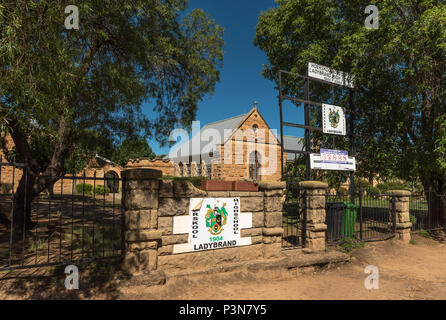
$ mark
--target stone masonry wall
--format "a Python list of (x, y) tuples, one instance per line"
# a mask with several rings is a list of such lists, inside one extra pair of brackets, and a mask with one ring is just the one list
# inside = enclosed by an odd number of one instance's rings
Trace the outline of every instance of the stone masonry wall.
[[(155, 177), (160, 175), (150, 170), (144, 173), (137, 169), (123, 171), (123, 177), (151, 177), (149, 181), (126, 181), (125, 199), (126, 213), (126, 252), (124, 267), (131, 273), (143, 272), (157, 269), (167, 272), (174, 272), (202, 269), (220, 266), (227, 264), (258, 259), (281, 257), (281, 244), (283, 231), (282, 224), (282, 206), (285, 198), (284, 193), (285, 183), (279, 182), (261, 182), (259, 186), (260, 192), (239, 192), (235, 191), (217, 192), (207, 192), (196, 188), (188, 181), (161, 180)], [(251, 245), (212, 250), (174, 254), (175, 245), (188, 243), (188, 234), (174, 234), (174, 216), (189, 216), (189, 204), (191, 198), (204, 198), (206, 197), (240, 197), (240, 215), (252, 213), (252, 228), (241, 230), (241, 237), (251, 237)]]

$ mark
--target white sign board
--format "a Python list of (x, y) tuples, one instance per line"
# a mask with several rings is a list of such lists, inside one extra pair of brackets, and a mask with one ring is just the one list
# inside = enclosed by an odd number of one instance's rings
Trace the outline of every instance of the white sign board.
[(354, 88), (353, 81), (354, 81), (354, 77), (344, 72), (335, 70), (328, 67), (310, 62), (308, 65), (308, 76), (315, 79), (322, 80), (327, 82), (352, 88)]
[(347, 151), (335, 150), (325, 149), (321, 149), (321, 154), (310, 154), (310, 165), (312, 169), (328, 170), (351, 171), (356, 171), (356, 161), (354, 157), (349, 157)]
[(346, 135), (345, 113), (342, 107), (326, 104), (322, 104), (323, 129), (323, 133), (329, 134), (342, 135)]

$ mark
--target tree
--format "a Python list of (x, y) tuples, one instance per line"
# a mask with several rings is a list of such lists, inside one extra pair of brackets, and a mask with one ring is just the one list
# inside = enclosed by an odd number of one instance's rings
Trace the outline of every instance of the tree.
[[(0, 117), (2, 128), (10, 134), (15, 144), (16, 161), (26, 164), (27, 168), (18, 186), (14, 204), (15, 222), (26, 221), (26, 228), (32, 226), (29, 201), (67, 172), (66, 162), (77, 148), (83, 149), (84, 145), (97, 141), (88, 137), (96, 133), (114, 140), (130, 136), (147, 135), (165, 144), (169, 131), (176, 125), (187, 127), (195, 116), (199, 101), (207, 94), (212, 93), (219, 78), (219, 68), (222, 64), (223, 30), (201, 10), (194, 10), (180, 19), (188, 1), (180, 0), (85, 1), (78, 3), (80, 22), (80, 29), (65, 30), (65, 2), (56, 0), (5, 0), (0, 7)], [(49, 160), (39, 176), (41, 165), (33, 153), (29, 138), (35, 135), (42, 137), (51, 146)], [(141, 113), (141, 104), (146, 101), (152, 103), (155, 118), (149, 119)]]
[(141, 138), (136, 138), (132, 139), (127, 139), (122, 142), (116, 149), (112, 157), (113, 161), (114, 161), (123, 167), (128, 163), (129, 159), (144, 158), (148, 158), (153, 159), (155, 156), (155, 154), (150, 147), (145, 139)]
[[(391, 175), (408, 180), (420, 178), (425, 189), (434, 191), (431, 208), (441, 222), (446, 223), (446, 168), (445, 164), (446, 64), (446, 2), (431, 0), (385, 0), (377, 2), (379, 10), (379, 29), (367, 29), (364, 25), (364, 8), (371, 3), (362, 1), (312, 0), (279, 0), (276, 7), (262, 14), (259, 18), (254, 43), (268, 55), (269, 63), (262, 71), (265, 77), (276, 82), (279, 68), (305, 75), (308, 61), (318, 63), (351, 73), (355, 76), (356, 104), (360, 114), (356, 119), (359, 169), (369, 176), (379, 174)], [(285, 93), (298, 95), (302, 93), (298, 81), (284, 79)], [(347, 106), (347, 94), (341, 90), (337, 95), (337, 101), (342, 101), (342, 105)], [(315, 92), (322, 101), (328, 101), (327, 93)]]

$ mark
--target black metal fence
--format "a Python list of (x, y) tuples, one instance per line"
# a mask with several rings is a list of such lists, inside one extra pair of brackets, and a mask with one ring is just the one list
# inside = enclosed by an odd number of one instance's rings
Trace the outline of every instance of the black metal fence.
[[(29, 170), (24, 164), (12, 163), (0, 163), (0, 271), (13, 269), (30, 268), (53, 265), (82, 263), (97, 260), (121, 257), (123, 250), (123, 230), (124, 212), (122, 202), (122, 180), (117, 176), (109, 177), (85, 176), (66, 175), (57, 179), (51, 187), (37, 194), (32, 194), (27, 190), (21, 195), (17, 188), (22, 175), (28, 176)], [(23, 206), (19, 203), (18, 199), (23, 200)]]
[(359, 189), (356, 194), (353, 201), (349, 195), (336, 193), (326, 195), (326, 221), (327, 227), (326, 238), (328, 243), (335, 243), (351, 237), (365, 241), (384, 240), (394, 236), (396, 225), (394, 200), (392, 196), (388, 194), (379, 194), (373, 193), (368, 190), (363, 190)]
[(427, 231), (433, 231), (446, 229), (446, 224), (445, 219), (441, 217), (441, 213), (437, 214), (434, 203), (433, 198), (435, 197), (439, 198), (446, 197), (446, 195), (439, 195), (432, 191), (427, 191), (423, 192), (413, 193), (410, 198), (409, 206), (410, 216), (410, 220), (412, 223), (412, 232), (417, 233), (424, 230)]
[(283, 205), (283, 226), (284, 232), (282, 240), (282, 247), (285, 249), (291, 249), (305, 246), (306, 238), (306, 191), (299, 186), (298, 182), (287, 182), (286, 197), (285, 203)]

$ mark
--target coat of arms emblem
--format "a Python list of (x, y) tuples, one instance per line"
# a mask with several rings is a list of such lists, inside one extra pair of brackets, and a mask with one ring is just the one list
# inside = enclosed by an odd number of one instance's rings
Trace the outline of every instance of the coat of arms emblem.
[(219, 235), (223, 230), (223, 226), (227, 224), (227, 218), (228, 214), (225, 207), (227, 203), (223, 203), (223, 204), (220, 209), (218, 206), (218, 202), (217, 200), (217, 204), (214, 205), (214, 208), (211, 207), (211, 205), (207, 205), (206, 222), (206, 227), (210, 229), (207, 230), (213, 235)]
[(329, 121), (332, 128), (337, 128), (338, 124), (339, 126), (340, 118), (339, 112), (338, 110), (334, 110), (330, 109), (329, 112)]

